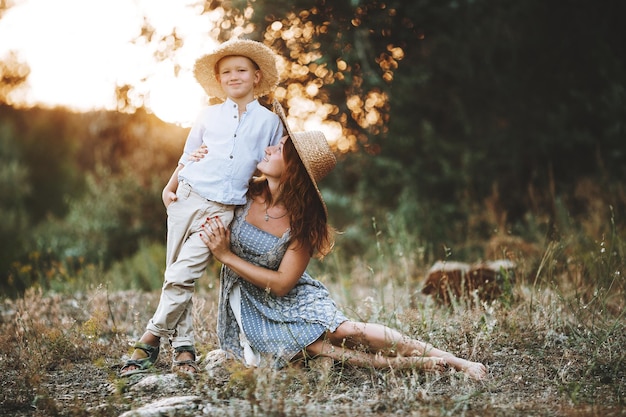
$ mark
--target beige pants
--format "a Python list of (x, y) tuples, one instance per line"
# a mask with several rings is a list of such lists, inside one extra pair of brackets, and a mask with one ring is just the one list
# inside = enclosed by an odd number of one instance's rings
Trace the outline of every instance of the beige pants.
[(173, 347), (194, 345), (192, 302), (195, 281), (202, 276), (208, 265), (210, 258), (210, 251), (200, 237), (201, 227), (208, 218), (219, 216), (225, 227), (229, 226), (233, 218), (235, 205), (225, 205), (207, 200), (196, 193), (188, 184), (180, 182), (177, 191), (178, 200), (170, 204), (167, 209), (168, 219), (166, 267), (160, 301), (156, 311), (146, 327), (147, 331), (158, 337), (167, 337)]

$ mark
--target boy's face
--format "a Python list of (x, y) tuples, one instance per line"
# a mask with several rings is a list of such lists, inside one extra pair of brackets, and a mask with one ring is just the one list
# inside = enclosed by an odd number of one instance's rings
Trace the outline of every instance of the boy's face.
[(254, 64), (249, 58), (242, 56), (226, 56), (219, 61), (217, 65), (217, 72), (216, 76), (220, 83), (226, 95), (232, 99), (248, 99), (252, 100), (254, 97), (254, 88), (261, 79), (261, 71), (256, 68)]

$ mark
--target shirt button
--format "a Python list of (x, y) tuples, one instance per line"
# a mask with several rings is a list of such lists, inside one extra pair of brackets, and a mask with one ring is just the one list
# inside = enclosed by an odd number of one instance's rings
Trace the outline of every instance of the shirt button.
[(230, 159), (233, 159), (233, 155), (230, 155)]

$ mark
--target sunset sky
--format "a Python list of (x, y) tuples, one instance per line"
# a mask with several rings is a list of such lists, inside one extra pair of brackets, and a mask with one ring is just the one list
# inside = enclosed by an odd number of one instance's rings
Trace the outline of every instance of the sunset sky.
[[(192, 0), (14, 0), (14, 5), (0, 17), (0, 61), (11, 51), (16, 52), (20, 61), (26, 63), (31, 70), (23, 96), (13, 98), (13, 105), (64, 106), (76, 111), (85, 111), (97, 109), (116, 110), (115, 89), (118, 85), (131, 85), (136, 93), (146, 97), (145, 108), (164, 121), (189, 128), (207, 101), (206, 95), (193, 76), (192, 69), (197, 58), (213, 50), (218, 43), (209, 35), (223, 16), (222, 8), (207, 13)], [(289, 121), (296, 130), (322, 130), (331, 144), (342, 137), (342, 127), (339, 122), (326, 120), (327, 115), (334, 110), (332, 105), (323, 103), (308, 90), (304, 92), (292, 88), (289, 100)], [(174, 32), (184, 43), (172, 56), (159, 62), (155, 57), (164, 43), (158, 41)], [(151, 42), (139, 37), (144, 20), (156, 32)], [(344, 142), (343, 147), (347, 149), (350, 141)]]
[[(32, 71), (28, 79), (29, 90), (23, 100), (24, 104), (49, 106), (62, 105), (74, 110), (115, 109), (115, 84), (130, 84), (149, 94), (149, 107), (159, 117), (166, 121), (187, 125), (194, 120), (205, 98), (204, 93), (191, 74), (191, 69), (196, 58), (204, 52), (212, 49), (216, 43), (207, 35), (220, 15), (200, 15), (201, 10), (195, 10), (191, 5), (194, 1), (182, 0), (16, 0), (15, 5), (0, 18), (0, 59), (6, 56), (8, 51), (17, 51), (20, 60), (26, 62)], [(175, 27), (177, 34), (184, 39), (184, 45), (172, 59), (158, 64), (153, 55), (158, 45), (134, 42), (140, 32), (144, 17), (160, 36), (170, 34)], [(174, 73), (174, 64), (179, 64), (182, 69), (177, 78)]]

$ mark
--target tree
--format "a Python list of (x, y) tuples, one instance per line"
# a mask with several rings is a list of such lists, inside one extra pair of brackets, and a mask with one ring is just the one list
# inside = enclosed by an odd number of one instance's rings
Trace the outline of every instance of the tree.
[[(522, 223), (529, 210), (554, 218), (555, 197), (570, 195), (578, 180), (586, 177), (624, 179), (626, 155), (619, 141), (625, 136), (626, 50), (622, 47), (625, 36), (620, 19), (626, 10), (626, 3), (614, 0), (600, 6), (588, 0), (548, 3), (538, 0), (463, 0), (447, 2), (428, 0), (379, 2), (374, 0), (305, 2), (297, 0), (272, 2), (271, 11), (259, 2), (248, 4), (255, 10), (251, 18), (262, 38), (289, 58), (286, 73), (290, 84), (283, 95), (291, 114), (300, 112), (297, 97), (311, 98), (328, 109), (326, 116), (342, 124), (344, 137), (350, 139), (344, 150), (362, 150), (367, 154), (349, 158), (360, 166), (344, 170), (356, 174), (356, 186), (349, 186), (356, 200), (363, 202), (364, 214), (402, 210), (428, 239), (446, 239), (466, 233), (468, 207), (483, 205), (486, 199), (498, 199), (502, 224), (491, 224), (485, 229)], [(615, 199), (612, 203), (623, 206), (626, 202)], [(568, 207), (576, 206), (569, 197)]]
[[(28, 233), (28, 217), (25, 202), (31, 191), (28, 180), (28, 169), (24, 163), (16, 144), (15, 130), (9, 124), (0, 124), (0, 191), (0, 216), (1, 220), (0, 225), (0, 271), (6, 271), (12, 262), (23, 250), (24, 239)], [(14, 284), (7, 282), (8, 276), (0, 272), (0, 288), (7, 289)]]
[[(18, 53), (12, 51), (7, 53), (7, 55), (0, 60), (0, 104), (13, 104), (14, 100), (13, 96), (19, 94), (27, 79), (30, 74), (30, 67), (20, 60)], [(2, 9), (0, 6), (0, 18)]]

